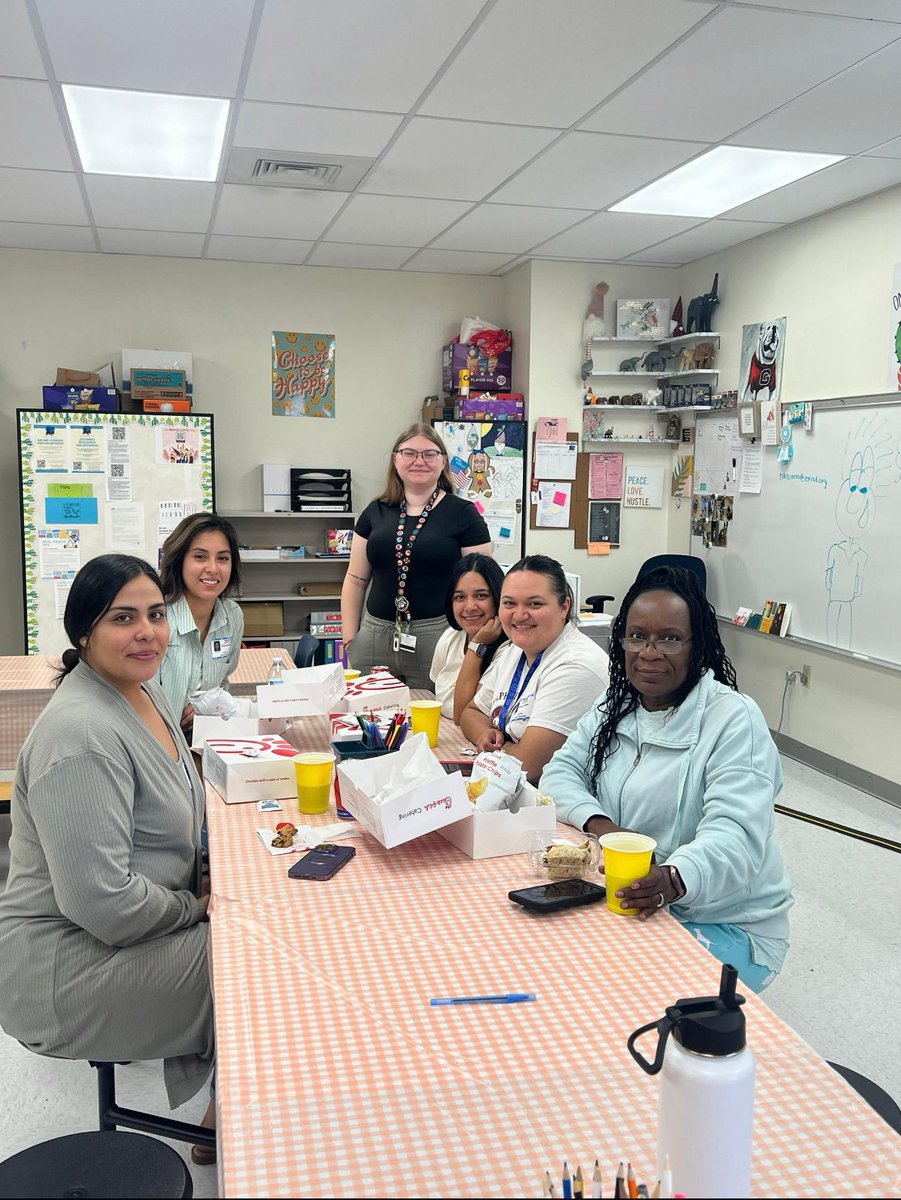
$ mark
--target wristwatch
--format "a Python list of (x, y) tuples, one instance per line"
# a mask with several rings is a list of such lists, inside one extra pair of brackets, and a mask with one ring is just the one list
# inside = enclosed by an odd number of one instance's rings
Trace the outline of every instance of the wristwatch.
[(687, 890), (676, 867), (671, 864), (665, 864), (664, 869), (669, 872), (671, 884), (675, 892), (675, 896), (670, 903), (676, 902), (686, 895)]
[(488, 645), (483, 643), (470, 643), (468, 649), (475, 653), (477, 657), (482, 658), (486, 655), (488, 649)]

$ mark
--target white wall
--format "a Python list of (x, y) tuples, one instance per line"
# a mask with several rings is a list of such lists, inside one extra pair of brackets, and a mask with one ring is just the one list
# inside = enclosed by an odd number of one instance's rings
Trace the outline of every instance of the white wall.
[[(15, 431), (15, 408), (41, 406), (41, 384), (53, 382), (57, 366), (89, 369), (118, 356), (123, 347), (189, 349), (194, 355), (195, 409), (215, 414), (217, 506), (223, 509), (260, 509), (260, 465), (264, 461), (289, 462), (296, 466), (333, 464), (352, 468), (354, 502), (359, 510), (383, 486), (390, 446), (398, 431), (419, 417), (424, 395), (441, 391), (441, 346), (458, 332), (461, 316), (475, 314), (504, 325), (506, 293), (516, 296), (517, 285), (503, 280), (471, 276), (353, 270), (0, 249), (0, 524), (4, 569), (0, 574), (0, 654), (20, 654), (24, 646)], [(270, 338), (274, 328), (336, 333), (336, 419), (330, 420), (272, 417), (270, 393)]]
[[(787, 316), (782, 399), (795, 400), (886, 392), (894, 327), (889, 310), (894, 264), (901, 261), (901, 189), (893, 189), (806, 222), (759, 238), (691, 265), (679, 273), (684, 302), (710, 287), (714, 271), (718, 270), (720, 303), (713, 324), (724, 334), (719, 358), (721, 386), (737, 388), (742, 325), (779, 316)], [(811, 687), (790, 689), (783, 732), (794, 739), (884, 778), (901, 784), (901, 760), (898, 753), (898, 722), (901, 711), (901, 674), (730, 627), (723, 637), (737, 670), (740, 686), (761, 704), (772, 728), (778, 724), (785, 671), (811, 664)], [(682, 550), (687, 544), (687, 534), (678, 541), (670, 550)]]

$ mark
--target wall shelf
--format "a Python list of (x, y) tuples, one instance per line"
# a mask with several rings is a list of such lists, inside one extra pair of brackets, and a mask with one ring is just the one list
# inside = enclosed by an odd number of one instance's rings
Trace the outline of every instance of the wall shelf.
[(216, 514), (228, 520), (237, 519), (252, 518), (265, 520), (290, 518), (296, 520), (314, 520), (355, 521), (358, 514), (351, 512), (320, 511), (312, 512), (295, 512), (281, 511), (275, 512), (253, 511), (220, 511)]
[(614, 444), (623, 445), (662, 446), (671, 446), (684, 444), (682, 442), (671, 439), (656, 438), (652, 439), (640, 438), (626, 438), (605, 437), (600, 439), (593, 439), (583, 438), (583, 443), (595, 446), (602, 446)]
[(616, 337), (592, 337), (591, 342), (614, 344), (621, 344), (678, 345), (685, 345), (700, 341), (713, 340), (719, 343), (721, 335), (716, 332), (708, 333), (693, 333), (681, 335), (677, 337), (640, 338)]
[(672, 406), (637, 404), (633, 405), (625, 404), (597, 404), (593, 405), (583, 405), (583, 410), (596, 410), (629, 413), (643, 413), (654, 412), (670, 414), (675, 414), (687, 412), (707, 412), (714, 411), (711, 405), (694, 405)]

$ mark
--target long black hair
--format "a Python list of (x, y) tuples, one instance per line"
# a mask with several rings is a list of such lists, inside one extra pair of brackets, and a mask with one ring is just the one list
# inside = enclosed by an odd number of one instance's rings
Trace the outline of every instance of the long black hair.
[(201, 512), (188, 515), (176, 527), (163, 543), (160, 567), (160, 576), (166, 601), (170, 604), (184, 595), (183, 565), (194, 539), (205, 532), (218, 532), (224, 535), (228, 543), (231, 560), (229, 582), (221, 595), (227, 596), (240, 590), (241, 562), (236, 531), (230, 522), (213, 513)]
[(162, 601), (162, 585), (158, 574), (148, 562), (135, 556), (120, 554), (106, 554), (95, 557), (83, 565), (74, 578), (67, 600), (63, 621), (65, 631), (71, 643), (62, 656), (62, 669), (56, 681), (57, 686), (83, 659), (83, 646), (101, 617), (109, 610), (118, 594), (125, 585), (143, 573), (160, 588)]
[(625, 653), (620, 640), (625, 635), (630, 608), (637, 598), (648, 591), (659, 590), (671, 592), (685, 601), (689, 612), (692, 634), (692, 652), (686, 680), (675, 696), (676, 707), (681, 704), (707, 670), (713, 673), (714, 679), (738, 691), (735, 670), (725, 651), (719, 632), (716, 616), (697, 577), (685, 568), (663, 566), (641, 575), (630, 588), (611, 627), (609, 650), (609, 687), (599, 709), (603, 717), (592, 740), (590, 751), (592, 785), (596, 787), (605, 760), (618, 746), (616, 732), (620, 721), (639, 706), (639, 694), (629, 680), (625, 668)]
[[(460, 579), (465, 574), (472, 572), (479, 574), (484, 580), (492, 596), (495, 607), (495, 615), (499, 613), (501, 588), (504, 580), (503, 568), (491, 557), (481, 553), (472, 553), (461, 558), (455, 563), (450, 575), (446, 593), (445, 612), (448, 623), (453, 629), (462, 629), (454, 615), (453, 597)], [(503, 629), (498, 640), (488, 646), (480, 664), (480, 674), (484, 674), (499, 648), (509, 639)]]

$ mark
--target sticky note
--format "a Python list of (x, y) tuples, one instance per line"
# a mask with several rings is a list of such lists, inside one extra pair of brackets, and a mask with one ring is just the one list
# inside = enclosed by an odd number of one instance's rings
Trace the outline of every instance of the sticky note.
[(604, 542), (593, 542), (588, 544), (588, 555), (609, 555), (611, 550), (610, 543)]
[(501, 526), (498, 531), (501, 538), (511, 538), (513, 534), (512, 528), (504, 526)]
[(565, 507), (567, 500), (567, 493), (558, 490), (554, 495), (553, 499), (553, 503), (562, 507)]
[(484, 514), (485, 510), (484, 506), (478, 498), (473, 502), (474, 506), (480, 514)]
[(93, 496), (93, 485), (89, 483), (50, 483), (47, 490), (49, 498), (89, 498)]

